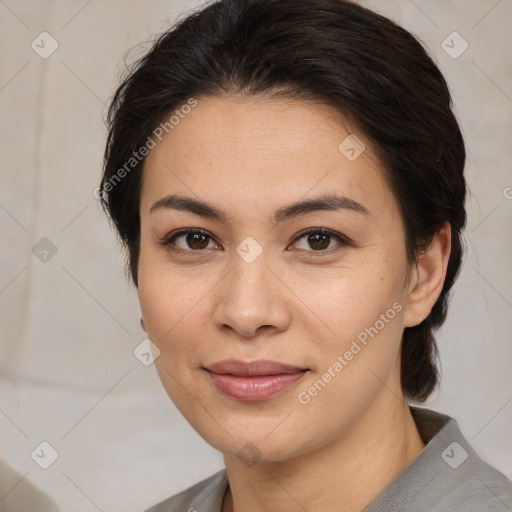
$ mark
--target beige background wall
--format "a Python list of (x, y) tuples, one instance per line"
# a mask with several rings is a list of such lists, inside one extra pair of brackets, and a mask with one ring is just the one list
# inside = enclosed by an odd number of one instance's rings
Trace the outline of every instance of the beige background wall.
[[(132, 353), (143, 338), (134, 289), (123, 274), (121, 257), (113, 235), (92, 193), (99, 180), (105, 132), (103, 121), (105, 106), (115, 89), (127, 49), (165, 29), (176, 16), (200, 4), (193, 0), (131, 0), (0, 0), (0, 133), (0, 240), (0, 456), (29, 479), (49, 492), (65, 511), (138, 511), (218, 470), (222, 464), (221, 456), (198, 437), (179, 415), (162, 390), (153, 367), (144, 367)], [(439, 337), (444, 376), (442, 388), (426, 405), (456, 417), (464, 434), (482, 456), (512, 479), (512, 342), (512, 273), (510, 267), (512, 248), (512, 121), (511, 0), (371, 0), (366, 3), (414, 32), (426, 43), (448, 80), (468, 148), (467, 177), (470, 189), (467, 258), (452, 300), (449, 318)], [(44, 471), (29, 455), (44, 440), (58, 451), (58, 460)], [(440, 44), (456, 30), (470, 46), (458, 59), (447, 54)], [(36, 38), (45, 30), (58, 42), (58, 49), (45, 60), (30, 47), (34, 39), (40, 53), (52, 48), (49, 37)], [(450, 50), (453, 56), (464, 47), (456, 35)]]

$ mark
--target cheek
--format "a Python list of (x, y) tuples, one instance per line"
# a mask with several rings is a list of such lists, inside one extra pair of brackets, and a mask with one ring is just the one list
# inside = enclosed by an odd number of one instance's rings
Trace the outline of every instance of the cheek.
[(153, 341), (163, 345), (167, 344), (172, 340), (176, 340), (178, 332), (181, 336), (185, 330), (194, 329), (195, 324), (199, 328), (201, 323), (198, 318), (206, 314), (201, 303), (201, 299), (205, 295), (200, 293), (177, 293), (174, 282), (171, 287), (166, 287), (164, 281), (159, 281), (157, 285), (152, 287), (146, 287), (143, 292), (139, 292), (139, 299), (142, 313), (148, 334)]
[[(381, 314), (386, 312), (397, 301), (402, 303), (404, 290), (402, 284), (404, 274), (400, 270), (400, 265), (389, 265), (384, 258), (375, 257), (338, 266), (334, 268), (300, 268), (288, 273), (285, 279), (296, 298), (296, 303), (302, 311), (296, 318), (300, 323), (306, 318), (310, 325), (317, 324), (321, 326), (327, 339), (331, 339), (334, 346), (342, 340), (354, 339), (361, 330), (374, 324)], [(395, 317), (396, 310), (390, 312)]]
[[(176, 368), (178, 359), (181, 363), (192, 362), (199, 352), (197, 349), (200, 342), (200, 333), (204, 330), (207, 314), (207, 303), (205, 299), (212, 284), (206, 279), (187, 277), (185, 272), (153, 265), (144, 268), (140, 273), (138, 295), (141, 310), (148, 336), (161, 350), (161, 356), (156, 361), (157, 365), (163, 365), (171, 371), (171, 367)], [(145, 264), (144, 259), (141, 264)]]
[[(356, 293), (352, 287), (337, 287), (339, 304), (325, 302), (322, 312), (331, 319), (329, 325), (334, 333), (323, 339), (310, 337), (307, 351), (315, 357), (314, 373), (298, 390), (297, 399), (299, 410), (316, 417), (324, 418), (328, 415), (335, 425), (346, 427), (347, 421), (364, 413), (382, 390), (391, 389), (398, 396), (401, 390), (395, 385), (399, 384), (398, 369), (402, 326), (403, 306), (394, 293), (383, 293), (377, 294)], [(331, 299), (336, 300), (334, 292)]]
[(167, 393), (171, 399), (185, 416), (193, 405), (189, 398), (198, 394), (195, 388), (193, 371), (196, 371), (201, 362), (201, 344), (204, 339), (204, 326), (207, 313), (203, 299), (209, 287), (193, 280), (173, 275), (169, 275), (169, 271), (160, 271), (154, 266), (151, 271), (145, 273), (144, 278), (139, 281), (139, 301), (149, 339), (160, 349), (160, 355), (155, 361), (155, 367)]
[[(314, 354), (315, 376), (307, 385), (320, 381), (310, 396), (306, 386), (300, 389), (307, 393), (315, 404), (315, 408), (332, 400), (349, 409), (357, 405), (353, 400), (370, 399), (388, 378), (398, 362), (403, 324), (402, 320), (405, 301), (404, 290), (402, 286), (403, 276), (400, 265), (389, 265), (386, 258), (375, 258), (371, 263), (368, 259), (363, 264), (334, 270), (335, 274), (313, 279), (306, 274), (294, 276), (294, 290), (299, 297), (303, 298), (309, 307), (298, 318), (301, 330), (306, 330), (307, 352)], [(323, 326), (321, 336), (311, 328), (313, 324)], [(329, 390), (323, 391), (325, 383)], [(316, 393), (323, 396), (316, 399)]]
[(174, 326), (179, 320), (186, 317), (187, 313), (192, 310), (194, 304), (199, 303), (202, 297), (207, 293), (208, 287), (207, 279), (202, 278), (197, 267), (190, 267), (186, 269), (170, 264), (165, 255), (165, 248), (151, 248), (148, 241), (143, 241), (139, 258), (138, 277), (138, 297), (146, 325), (159, 337)]

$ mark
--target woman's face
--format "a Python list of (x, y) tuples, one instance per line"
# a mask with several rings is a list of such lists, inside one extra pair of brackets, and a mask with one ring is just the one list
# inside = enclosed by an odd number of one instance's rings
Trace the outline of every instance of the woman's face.
[[(167, 133), (146, 158), (140, 204), (141, 238), (138, 281), (141, 310), (148, 336), (161, 352), (155, 363), (169, 397), (196, 431), (214, 447), (226, 453), (245, 453), (249, 447), (264, 460), (283, 460), (313, 450), (351, 431), (369, 409), (400, 398), (399, 352), (401, 336), (407, 321), (408, 276), (403, 225), (396, 201), (385, 184), (379, 165), (367, 142), (365, 151), (354, 143), (351, 133), (365, 143), (364, 136), (330, 108), (298, 101), (205, 97)], [(245, 363), (268, 361), (252, 366), (219, 363), (230, 359)]]

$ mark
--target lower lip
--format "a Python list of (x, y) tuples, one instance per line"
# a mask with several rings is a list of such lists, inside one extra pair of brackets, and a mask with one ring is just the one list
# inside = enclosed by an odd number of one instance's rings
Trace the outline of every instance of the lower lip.
[(293, 373), (274, 375), (266, 375), (245, 377), (227, 374), (218, 374), (208, 371), (210, 378), (219, 391), (232, 398), (244, 401), (257, 401), (267, 399), (289, 388), (303, 378), (307, 371), (302, 371)]

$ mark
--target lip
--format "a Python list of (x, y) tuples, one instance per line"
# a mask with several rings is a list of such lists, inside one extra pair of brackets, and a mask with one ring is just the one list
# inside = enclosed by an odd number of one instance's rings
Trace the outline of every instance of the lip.
[(299, 372), (308, 369), (270, 360), (258, 360), (247, 362), (234, 359), (228, 359), (211, 364), (205, 368), (209, 371), (218, 374), (228, 374), (245, 377), (254, 376), (262, 376), (286, 374)]
[(247, 362), (231, 359), (218, 362), (204, 368), (215, 386), (221, 392), (231, 398), (244, 401), (256, 401), (268, 399), (289, 388), (302, 379), (309, 369), (269, 360), (262, 360)]

